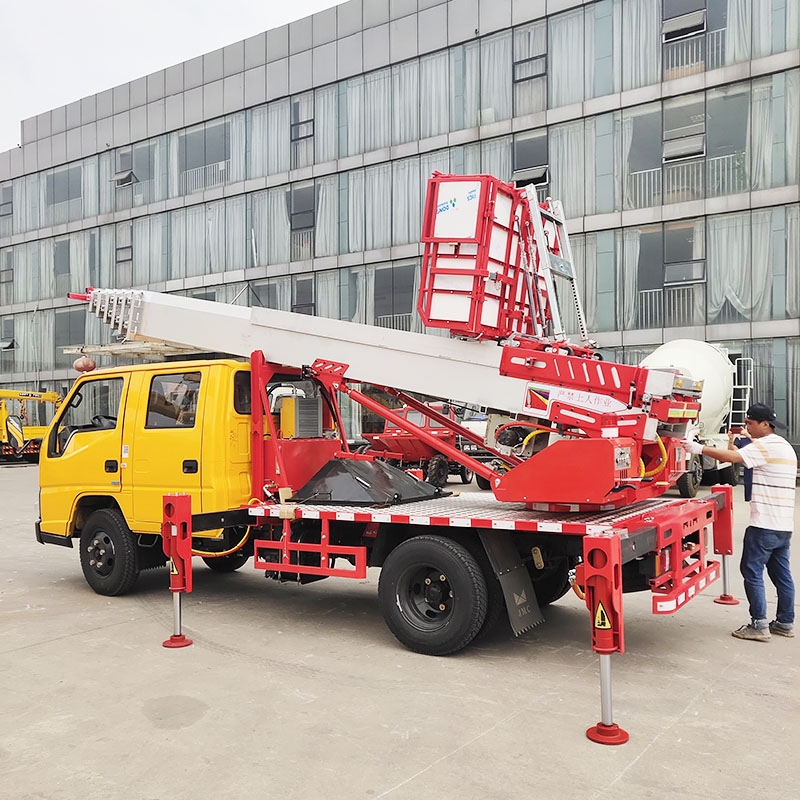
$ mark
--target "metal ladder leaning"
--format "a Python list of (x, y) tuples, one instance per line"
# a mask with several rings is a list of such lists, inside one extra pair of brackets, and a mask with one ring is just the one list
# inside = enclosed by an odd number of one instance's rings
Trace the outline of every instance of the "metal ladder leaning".
[(729, 414), (728, 428), (744, 430), (746, 411), (750, 404), (750, 397), (752, 389), (752, 380), (754, 365), (753, 357), (738, 357), (734, 363), (734, 382)]

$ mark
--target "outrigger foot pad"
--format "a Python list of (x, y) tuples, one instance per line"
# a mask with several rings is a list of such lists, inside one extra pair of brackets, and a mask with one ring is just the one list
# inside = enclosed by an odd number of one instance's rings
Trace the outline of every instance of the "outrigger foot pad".
[(586, 734), (589, 739), (597, 743), (608, 745), (620, 745), (628, 742), (629, 738), (628, 732), (621, 728), (615, 723), (608, 725), (600, 723), (586, 730)]
[(169, 639), (164, 641), (162, 645), (167, 648), (178, 648), (190, 646), (194, 643), (191, 639), (187, 639), (183, 634), (177, 635), (172, 634)]

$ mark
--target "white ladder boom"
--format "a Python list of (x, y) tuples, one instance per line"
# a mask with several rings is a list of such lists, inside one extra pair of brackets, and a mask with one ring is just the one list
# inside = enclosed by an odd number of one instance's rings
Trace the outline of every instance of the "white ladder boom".
[(346, 378), (455, 401), (472, 403), (511, 413), (521, 413), (525, 402), (526, 382), (500, 375), (499, 368), (503, 348), (494, 342), (463, 341), (269, 309), (238, 306), (141, 290), (116, 290), (94, 289), (89, 294), (90, 310), (128, 342), (158, 342), (248, 358), (254, 350), (262, 350), (268, 361), (294, 367), (311, 366), (318, 358), (348, 364)]

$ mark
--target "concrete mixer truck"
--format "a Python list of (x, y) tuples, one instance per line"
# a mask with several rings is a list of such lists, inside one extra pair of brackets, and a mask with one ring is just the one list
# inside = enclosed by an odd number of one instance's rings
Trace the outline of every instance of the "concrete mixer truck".
[[(689, 439), (693, 436), (704, 445), (725, 449), (728, 445), (728, 430), (743, 429), (745, 412), (749, 404), (752, 385), (753, 359), (738, 357), (733, 360), (724, 348), (701, 341), (680, 339), (665, 343), (641, 361), (639, 365), (651, 368), (674, 369), (704, 382), (701, 398), (701, 408), (696, 426), (691, 426), (687, 432)], [(736, 465), (719, 462), (709, 456), (692, 455), (687, 463), (687, 470), (676, 483), (682, 497), (695, 497), (704, 475), (713, 476), (717, 482), (735, 485), (737, 481)]]

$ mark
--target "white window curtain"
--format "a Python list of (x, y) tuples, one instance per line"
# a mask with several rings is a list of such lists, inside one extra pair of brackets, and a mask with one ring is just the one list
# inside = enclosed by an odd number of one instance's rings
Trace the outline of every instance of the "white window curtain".
[(100, 235), (99, 273), (100, 277), (99, 284), (101, 287), (110, 286), (114, 286), (115, 256), (116, 237), (113, 224), (100, 228)]
[(481, 172), (491, 175), (503, 181), (511, 180), (513, 169), (513, 151), (512, 138), (508, 136), (481, 142)]
[(285, 99), (269, 104), (268, 108), (267, 161), (268, 174), (272, 175), (288, 171), (290, 163), (290, 109), (289, 100)]
[(562, 201), (566, 218), (582, 217), (584, 213), (586, 195), (594, 197), (594, 174), (593, 163), (588, 170), (584, 166), (584, 120), (553, 126), (549, 130), (549, 140), (551, 187), (552, 196)]
[(787, 286), (787, 316), (795, 318), (800, 316), (800, 204), (786, 207), (786, 264)]
[(226, 251), (225, 246), (226, 235), (225, 200), (221, 200), (205, 205), (206, 219), (205, 223), (206, 241), (206, 268), (205, 272), (211, 274), (220, 273), (226, 269), (225, 262)]
[(207, 271), (207, 256), (206, 247), (208, 235), (208, 223), (206, 209), (203, 203), (186, 209), (186, 277), (204, 275)]
[(20, 245), (14, 248), (15, 260), (15, 295), (17, 303), (35, 300), (47, 296), (42, 293), (40, 259), (41, 261), (41, 246), (38, 241), (24, 245)]
[(787, 51), (800, 48), (800, 0), (786, 0), (786, 35), (787, 33), (786, 47)]
[(386, 163), (365, 168), (364, 200), (365, 216), (365, 249), (369, 250), (390, 247), (392, 238), (392, 206), (391, 199), (392, 171), (391, 164)]
[(419, 79), (419, 60), (412, 60), (392, 67), (392, 144), (396, 145), (417, 140), (419, 136), (419, 116), (420, 102)]
[(729, 65), (750, 60), (751, 8), (751, 0), (727, 0), (727, 25), (724, 33), (725, 39), (725, 64)]
[(239, 270), (246, 268), (249, 263), (247, 257), (246, 212), (245, 195), (229, 198), (225, 202), (225, 259), (222, 269), (226, 271)]
[(96, 216), (99, 212), (99, 183), (98, 158), (95, 156), (83, 160), (82, 181), (82, 217), (87, 217)]
[(367, 74), (364, 79), (364, 151), (367, 152), (388, 147), (391, 143), (391, 137), (392, 117), (391, 113), (392, 91), (391, 70), (388, 68)]
[(364, 76), (358, 76), (347, 81), (345, 85), (343, 101), (345, 107), (346, 127), (346, 142), (341, 142), (342, 155), (352, 156), (364, 152)]
[[(800, 70), (796, 69), (786, 73), (786, 86), (785, 109), (786, 131), (787, 185), (800, 183)], [(800, 20), (795, 12), (794, 25), (800, 36)], [(795, 49), (800, 45), (795, 38)]]
[(503, 33), (480, 39), (481, 74), (480, 79), (480, 124), (489, 124), (512, 117), (512, 77), (513, 73), (512, 50), (513, 43), (511, 30)]
[(168, 195), (168, 157), (167, 136), (161, 136), (152, 140), (153, 144), (153, 195), (150, 201), (156, 201), (165, 199)]
[(167, 254), (165, 250), (165, 245), (168, 239), (168, 217), (165, 213), (149, 216), (150, 231), (149, 236), (149, 268), (150, 272), (149, 280), (155, 282), (165, 281), (168, 276), (168, 267)]
[(338, 154), (337, 135), (338, 131), (338, 117), (337, 113), (338, 101), (338, 86), (333, 84), (316, 90), (315, 95), (314, 122), (314, 133), (315, 161), (319, 164), (328, 162), (336, 159)]
[(170, 217), (170, 279), (183, 278), (186, 274), (186, 261), (187, 257), (186, 238), (186, 209), (182, 209), (171, 212)]
[[(113, 178), (115, 172), (114, 151), (108, 151), (99, 155), (98, 159), (99, 199), (99, 213), (104, 214), (114, 211), (115, 196), (115, 184)], [(177, 149), (176, 156), (174, 160), (177, 164)]]
[[(547, 82), (546, 75), (525, 80), (518, 80), (536, 69), (536, 65), (525, 65), (520, 63), (519, 67), (514, 66), (516, 82), (514, 86), (514, 115), (518, 117), (547, 109)], [(514, 62), (524, 62), (535, 57), (547, 55), (547, 25), (545, 20), (515, 28), (513, 34), (513, 44)]]
[(621, 46), (622, 0), (600, 0), (600, 2), (585, 5), (584, 76), (586, 99), (602, 96), (621, 91), (620, 59)]
[(132, 282), (134, 287), (144, 287), (150, 282), (150, 261), (151, 251), (150, 240), (151, 220), (146, 217), (133, 219), (132, 245), (133, 249), (133, 275)]
[(225, 179), (227, 183), (244, 180), (246, 173), (246, 122), (245, 111), (227, 116), (226, 120), (229, 124), (230, 146), (230, 160), (229, 171)]
[(449, 171), (454, 174), (471, 175), (480, 173), (481, 169), (481, 147), (479, 142), (467, 145), (459, 146), (450, 148), (450, 164)]
[(620, 325), (621, 330), (631, 330), (636, 329), (638, 297), (638, 266), (640, 250), (640, 231), (636, 229), (624, 229), (623, 234), (623, 259), (618, 263), (617, 286), (622, 292), (622, 299), (619, 303)]
[(52, 298), (54, 295), (55, 287), (54, 264), (54, 239), (39, 240), (39, 285), (38, 290), (39, 294), (39, 298)]
[(453, 131), (474, 127), (479, 124), (480, 95), (481, 91), (480, 58), (480, 42), (473, 42), (468, 44), (455, 47), (450, 49), (450, 126)]
[(788, 418), (786, 422), (788, 426), (788, 437), (793, 441), (797, 440), (800, 429), (800, 339), (787, 339), (787, 372)]
[(268, 106), (263, 105), (252, 109), (248, 112), (249, 138), (247, 173), (248, 178), (261, 177), (267, 175), (268, 141)]
[(773, 151), (772, 78), (761, 81), (753, 82), (751, 99), (750, 118), (747, 131), (747, 149), (750, 154), (752, 189), (759, 189), (769, 188), (772, 183)]
[(584, 98), (584, 16), (583, 7), (579, 9), (550, 18), (549, 22), (548, 51), (548, 64), (549, 104), (551, 108), (582, 102)]
[(585, 162), (587, 173), (586, 177), (585, 214), (609, 213), (620, 208), (622, 180), (619, 147), (621, 132), (621, 117), (618, 111), (610, 114), (585, 119)]
[(622, 49), (623, 91), (657, 83), (661, 81), (661, 28), (662, 24), (661, 7), (661, 0), (625, 0), (622, 36)]
[(275, 288), (275, 295), (276, 303), (272, 307), (278, 310), (291, 311), (291, 277), (287, 275), (277, 277), (270, 280), (269, 284)]
[(329, 270), (322, 272), (316, 273), (315, 280), (316, 306), (316, 315), (327, 318), (334, 319), (339, 319), (339, 270)]
[(53, 369), (54, 365), (55, 339), (54, 335), (55, 315), (54, 309), (40, 309), (28, 314), (16, 315), (15, 320), (15, 336), (19, 343), (21, 364), (17, 363), (16, 368), (18, 372), (38, 373), (40, 371)]
[(449, 63), (449, 53), (445, 50), (433, 55), (420, 58), (420, 69), (419, 81), (420, 95), (419, 99), (420, 111), (420, 138), (425, 138), (447, 133), (449, 124), (448, 109)]
[(13, 233), (22, 233), (39, 228), (39, 207), (38, 203), (39, 187), (39, 177), (37, 173), (15, 180), (12, 185), (13, 213)]
[(290, 225), (286, 195), (287, 186), (273, 188), (268, 191), (267, 202), (267, 260), (269, 264), (285, 263), (289, 262), (290, 242)]
[(266, 191), (249, 194), (250, 210), (250, 222), (249, 241), (251, 252), (249, 262), (253, 266), (262, 266), (267, 264), (267, 244), (269, 236), (267, 220), (268, 219), (267, 202), (268, 195)]
[(755, 273), (764, 272), (765, 276), (753, 275), (751, 309), (748, 319), (752, 321), (760, 321), (770, 319), (772, 315), (772, 300), (773, 266), (774, 262), (772, 229), (773, 211), (770, 209), (761, 211), (752, 211), (751, 218), (752, 253), (751, 268)]
[[(765, 319), (769, 309), (771, 280), (771, 270), (760, 268), (753, 271), (751, 255), (751, 232), (759, 247), (769, 249), (769, 232), (764, 227), (763, 211), (754, 213), (752, 217), (749, 212), (707, 218), (708, 237), (707, 270), (708, 278), (707, 293), (708, 323), (716, 321), (726, 301), (740, 314), (748, 320)], [(762, 264), (762, 254), (757, 259)]]
[(449, 172), (450, 154), (449, 150), (440, 150), (420, 156), (420, 195), (419, 197), (420, 209), (424, 209), (425, 200), (427, 195), (428, 182), (435, 170), (444, 173)]
[(772, 10), (773, 0), (752, 0), (752, 32), (753, 36), (752, 47), (753, 58), (758, 58), (770, 55), (772, 51), (773, 29), (773, 14)]
[(419, 241), (421, 226), (421, 206), (419, 200), (420, 172), (420, 162), (418, 157), (393, 162), (392, 191), (392, 244), (396, 246)]
[[(597, 331), (597, 238), (596, 233), (571, 237), (570, 241), (579, 295), (588, 331)], [(563, 327), (566, 333), (573, 337), (579, 336), (580, 332), (577, 317), (577, 313), (571, 292), (565, 292), (559, 299)]]
[(347, 174), (348, 183), (347, 190), (348, 203), (347, 214), (348, 240), (347, 253), (362, 252), (365, 248), (365, 209), (364, 205), (366, 188), (365, 175), (364, 170), (354, 170)]
[(315, 225), (315, 256), (320, 257), (338, 255), (338, 175), (332, 175), (316, 180), (316, 199), (317, 203)]

